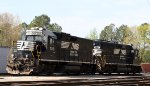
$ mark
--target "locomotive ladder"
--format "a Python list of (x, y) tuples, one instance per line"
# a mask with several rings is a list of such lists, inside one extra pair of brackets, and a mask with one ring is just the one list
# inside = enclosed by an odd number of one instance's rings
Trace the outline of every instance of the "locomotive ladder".
[(100, 72), (102, 72), (102, 68), (104, 67), (106, 63), (105, 58), (104, 56), (95, 56), (96, 58), (96, 62), (97, 70)]

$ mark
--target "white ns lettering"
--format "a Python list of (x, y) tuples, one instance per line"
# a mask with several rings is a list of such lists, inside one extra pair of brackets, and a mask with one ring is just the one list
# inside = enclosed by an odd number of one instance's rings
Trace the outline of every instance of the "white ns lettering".
[(78, 50), (79, 50), (79, 44), (76, 43), (72, 43), (72, 45), (73, 49)]

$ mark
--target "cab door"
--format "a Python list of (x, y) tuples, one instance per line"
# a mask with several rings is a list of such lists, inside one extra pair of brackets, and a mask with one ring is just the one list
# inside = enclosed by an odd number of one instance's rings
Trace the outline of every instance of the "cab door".
[(48, 48), (47, 46), (48, 52), (48, 56), (51, 60), (55, 60), (56, 58), (55, 52), (56, 54), (55, 47), (55, 39), (49, 36), (48, 37), (48, 46), (47, 44)]

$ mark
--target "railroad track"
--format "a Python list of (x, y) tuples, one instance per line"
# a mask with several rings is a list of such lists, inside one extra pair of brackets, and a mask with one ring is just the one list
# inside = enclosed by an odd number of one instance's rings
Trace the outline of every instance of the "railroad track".
[(131, 77), (116, 78), (112, 77), (114, 78), (94, 78), (96, 79), (92, 78), (77, 78), (79, 79), (75, 78), (73, 79), (69, 78), (71, 79), (55, 80), (39, 81), (16, 81), (2, 82), (1, 81), (0, 86), (150, 86), (150, 76), (129, 76)]

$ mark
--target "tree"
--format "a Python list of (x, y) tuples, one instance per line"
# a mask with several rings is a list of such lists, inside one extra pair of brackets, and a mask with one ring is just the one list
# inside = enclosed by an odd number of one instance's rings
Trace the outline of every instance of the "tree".
[(127, 44), (133, 44), (135, 48), (140, 48), (140, 38), (139, 34), (137, 30), (137, 27), (128, 27), (125, 32), (125, 35), (124, 42), (122, 43)]
[(27, 23), (23, 22), (21, 25), (22, 29), (24, 29), (24, 30), (29, 28), (29, 25)]
[[(147, 57), (147, 53), (150, 48), (149, 46), (150, 44), (150, 27), (149, 29), (150, 25), (148, 23), (144, 23), (140, 25), (137, 29), (140, 36), (140, 56), (142, 59), (146, 59)], [(150, 63), (150, 60), (149, 61)]]
[(125, 39), (126, 35), (127, 37), (127, 32), (128, 26), (126, 25), (121, 25), (118, 29), (117, 27), (116, 33), (115, 40), (119, 42), (124, 43)]
[(144, 58), (142, 58), (142, 61), (146, 63), (149, 63), (150, 61), (150, 56), (149, 58), (150, 54), (150, 50), (146, 50), (144, 53)]
[(61, 32), (62, 28), (62, 27), (57, 24), (57, 23), (53, 23), (49, 25), (49, 29), (50, 27), (52, 31)]
[(31, 21), (30, 26), (31, 27), (48, 27), (48, 26), (50, 23), (50, 17), (46, 16), (48, 15), (43, 14), (39, 16), (35, 16), (35, 18)]
[(2, 13), (4, 14), (0, 14), (0, 31), (1, 29), (0, 38), (0, 46), (11, 46), (12, 42), (13, 41), (19, 40), (18, 39), (19, 35), (20, 27), (19, 25), (20, 21), (18, 17), (11, 15), (13, 14), (7, 13)]
[(39, 16), (35, 16), (35, 17), (28, 26), (27, 24), (26, 26), (26, 23), (23, 23), (23, 28), (24, 26), (28, 28), (35, 27), (41, 27), (49, 29), (49, 30), (54, 31), (61, 32), (62, 29), (63, 28), (56, 23), (52, 23), (51, 25), (50, 21), (50, 17), (44, 14), (43, 14)]
[(94, 40), (99, 38), (98, 37), (96, 29), (92, 29), (86, 38)]
[(126, 28), (124, 33), (123, 42), (121, 43), (128, 44), (132, 44), (132, 43), (134, 39), (133, 40), (134, 35), (132, 31), (130, 30), (133, 29), (129, 27), (127, 28)]
[(104, 30), (101, 31), (100, 35), (100, 39), (110, 41), (114, 41), (115, 39), (115, 29), (116, 29), (114, 24), (110, 24), (110, 25), (105, 27)]

